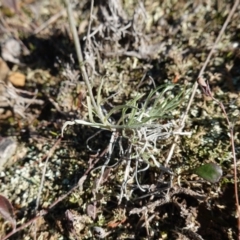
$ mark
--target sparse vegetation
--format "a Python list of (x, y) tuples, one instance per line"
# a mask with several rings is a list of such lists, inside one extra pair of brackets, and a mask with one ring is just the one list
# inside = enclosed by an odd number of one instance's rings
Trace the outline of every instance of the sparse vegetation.
[[(0, 117), (0, 153), (9, 158), (8, 163), (3, 165), (0, 177), (0, 212), (4, 219), (0, 219), (0, 239), (7, 239), (237, 239), (239, 235), (237, 175), (239, 168), (235, 161), (239, 158), (239, 70), (239, 5), (234, 11), (233, 5), (227, 1), (165, 1), (161, 3), (150, 1), (71, 1), (33, 1), (29, 4), (22, 0), (20, 5), (12, 5), (3, 1), (1, 7), (1, 26), (8, 26), (8, 33), (2, 31), (2, 58), (0, 66), (4, 66), (4, 75), (0, 76), (0, 114), (5, 117)], [(19, 145), (14, 156), (3, 153), (8, 148), (3, 143), (5, 138), (14, 135)], [(21, 88), (14, 86), (10, 77), (10, 71), (16, 73), (27, 82)], [(16, 55), (8, 49), (8, 39), (19, 48)]]

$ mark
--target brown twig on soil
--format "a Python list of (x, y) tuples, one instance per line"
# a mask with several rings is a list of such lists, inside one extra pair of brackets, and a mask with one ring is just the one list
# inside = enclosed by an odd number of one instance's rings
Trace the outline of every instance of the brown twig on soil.
[(38, 210), (40, 203), (41, 192), (42, 192), (44, 182), (45, 178), (46, 171), (48, 162), (50, 158), (53, 154), (56, 149), (56, 148), (60, 143), (62, 138), (60, 137), (55, 143), (51, 149), (50, 150), (47, 156), (47, 158), (45, 162), (43, 171), (42, 175), (41, 182), (39, 189), (38, 195), (37, 197), (35, 210)]
[[(184, 128), (184, 124), (186, 120), (188, 114), (194, 98), (199, 84), (198, 81), (202, 76), (218, 44), (227, 26), (230, 21), (232, 16), (236, 9), (239, 4), (239, 0), (236, 0), (236, 1), (229, 14), (213, 46), (204, 64), (199, 73), (197, 80), (194, 85), (193, 88), (191, 96), (185, 112), (184, 113), (181, 123), (182, 128)], [(172, 157), (174, 150), (176, 146), (176, 143), (179, 137), (178, 135), (176, 136), (175, 137), (174, 142), (170, 150), (167, 158), (165, 164), (166, 167)]]
[[(61, 140), (61, 136), (55, 143), (47, 155), (47, 158), (44, 165), (41, 181), (38, 194), (36, 201), (36, 205), (35, 209), (37, 213), (38, 207), (39, 209), (40, 201), (41, 193), (43, 188), (45, 177), (47, 166), (48, 162), (50, 158), (53, 154), (56, 149), (56, 147), (60, 144)], [(36, 236), (37, 228), (35, 220), (33, 223), (34, 223), (34, 229), (35, 229), (34, 233), (34, 237), (36, 240)]]
[(208, 84), (202, 78), (200, 82), (199, 80), (199, 84), (201, 81), (201, 86), (205, 95), (211, 97), (213, 101), (214, 101), (219, 105), (222, 110), (226, 120), (229, 128), (230, 138), (232, 150), (234, 165), (234, 183), (235, 195), (236, 205), (237, 209), (236, 210), (238, 217), (238, 228), (239, 232), (238, 239), (240, 239), (240, 208), (239, 203), (238, 188), (237, 169), (237, 163), (235, 147), (234, 138), (234, 129), (233, 125), (230, 121), (226, 112), (224, 105), (214, 97), (212, 93)]
[[(234, 171), (235, 193), (236, 205), (237, 209), (236, 210), (238, 214), (238, 239), (240, 239), (240, 210), (238, 193), (237, 178), (236, 157), (234, 139), (234, 134), (233, 127), (229, 120), (223, 104), (216, 99), (214, 98), (208, 85), (203, 79), (202, 76), (218, 44), (230, 21), (234, 13), (239, 5), (239, 0), (236, 0), (223, 26), (222, 27), (220, 32), (204, 64), (199, 73), (197, 80), (194, 85), (193, 87), (193, 91), (191, 95), (190, 99), (185, 112), (182, 119), (181, 123), (182, 129), (184, 126), (184, 124), (191, 106), (196, 93), (196, 91), (198, 87), (198, 85), (200, 85), (204, 93), (212, 98), (213, 101), (217, 102), (222, 110), (227, 121), (230, 133), (230, 138), (232, 149), (233, 158), (234, 164)], [(165, 166), (167, 166), (169, 162), (172, 157), (179, 135), (175, 136), (175, 137), (173, 145), (172, 145), (165, 163)]]

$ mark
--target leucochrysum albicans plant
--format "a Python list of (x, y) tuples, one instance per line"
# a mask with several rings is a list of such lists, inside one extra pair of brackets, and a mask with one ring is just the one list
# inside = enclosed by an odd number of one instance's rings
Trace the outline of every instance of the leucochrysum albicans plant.
[[(145, 94), (139, 94), (134, 98), (123, 105), (115, 107), (105, 115), (104, 115), (102, 111), (101, 92), (102, 85), (99, 87), (97, 97), (97, 102), (98, 111), (96, 111), (93, 106), (90, 97), (87, 97), (87, 105), (89, 121), (78, 119), (72, 121), (68, 121), (63, 125), (62, 134), (67, 126), (75, 124), (80, 124), (104, 130), (108, 130), (112, 132), (112, 136), (109, 143), (108, 151), (106, 161), (101, 167), (101, 176), (98, 182), (100, 183), (105, 170), (109, 165), (110, 159), (116, 145), (118, 142), (120, 151), (119, 155), (125, 159), (127, 158), (124, 176), (122, 182), (120, 200), (121, 200), (123, 196), (127, 197), (127, 184), (131, 179), (135, 179), (137, 187), (144, 192), (145, 190), (139, 182), (139, 174), (147, 170), (150, 166), (154, 166), (164, 171), (170, 171), (161, 165), (154, 155), (158, 155), (161, 150), (158, 145), (158, 140), (166, 140), (176, 134), (185, 135), (190, 133), (183, 133), (181, 128), (178, 124), (180, 119), (169, 119), (170, 113), (180, 105), (187, 93), (186, 90), (181, 90), (175, 97), (172, 93), (177, 86), (170, 83), (152, 90), (145, 98)], [(129, 145), (127, 150), (122, 147), (121, 140), (123, 138), (127, 139)], [(121, 112), (120, 117), (117, 121), (109, 121), (112, 119), (112, 115), (117, 112)], [(99, 111), (101, 111), (105, 118), (101, 119), (97, 113)], [(95, 119), (99, 119), (99, 121), (95, 121)]]
[[(113, 151), (118, 142), (119, 150), (119, 155), (124, 160), (125, 166), (121, 181), (121, 191), (119, 197), (119, 203), (123, 197), (129, 198), (129, 192), (127, 188), (129, 182), (135, 181), (135, 186), (142, 191), (146, 191), (139, 181), (139, 175), (147, 170), (150, 166), (154, 166), (164, 171), (170, 171), (161, 165), (156, 156), (161, 150), (158, 143), (159, 140), (167, 140), (172, 136), (177, 134), (182, 135), (191, 134), (182, 132), (183, 126), (179, 126), (180, 119), (174, 119), (169, 115), (173, 110), (180, 106), (185, 96), (189, 95), (185, 89), (179, 90), (178, 94), (172, 94), (175, 90), (176, 85), (168, 84), (159, 87), (153, 90), (146, 96), (140, 93), (124, 104), (114, 108), (104, 115), (103, 108), (104, 101), (101, 97), (101, 92), (104, 82), (103, 78), (98, 89), (97, 96), (93, 97), (92, 87), (86, 72), (83, 59), (80, 45), (76, 30), (71, 7), (68, 0), (65, 0), (68, 12), (69, 19), (82, 76), (86, 84), (88, 90), (87, 103), (87, 108), (89, 121), (81, 119), (77, 119), (73, 121), (67, 121), (62, 128), (62, 136), (66, 127), (70, 125), (78, 124), (111, 131), (112, 133), (109, 143), (106, 160), (101, 167), (101, 174), (96, 187), (98, 191), (106, 167), (114, 167), (109, 165)], [(120, 118), (112, 122), (110, 120), (115, 113), (121, 113)], [(127, 149), (123, 147), (122, 139), (127, 139), (128, 145)], [(114, 166), (118, 164), (117, 162)]]

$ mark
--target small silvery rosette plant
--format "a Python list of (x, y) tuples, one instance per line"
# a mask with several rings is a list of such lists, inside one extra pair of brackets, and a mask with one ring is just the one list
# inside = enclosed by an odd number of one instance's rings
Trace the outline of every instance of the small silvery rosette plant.
[[(108, 130), (112, 133), (107, 150), (105, 153), (105, 161), (100, 168), (100, 177), (97, 183), (96, 190), (98, 190), (106, 169), (115, 167), (122, 164), (124, 167), (120, 179), (121, 183), (120, 188), (119, 203), (123, 197), (129, 199), (134, 191), (138, 189), (145, 192), (149, 189), (149, 185), (143, 184), (143, 176), (150, 167), (155, 167), (164, 172), (171, 174), (171, 169), (164, 167), (164, 163), (159, 161), (163, 143), (172, 139), (176, 135), (189, 135), (189, 132), (182, 132), (182, 126), (179, 125), (181, 121), (180, 116), (174, 119), (173, 112), (180, 108), (185, 98), (189, 97), (189, 91), (182, 89), (181, 91), (179, 86), (171, 84), (166, 84), (153, 90), (146, 96), (143, 94), (137, 94), (133, 99), (129, 100), (126, 104), (115, 107), (108, 112), (104, 111), (103, 104), (101, 101), (101, 93), (102, 83), (98, 91), (96, 103), (94, 98), (91, 98), (92, 94), (87, 99), (87, 106), (89, 121), (79, 119), (72, 121), (66, 121), (62, 129), (62, 136), (66, 127), (70, 125), (79, 124), (95, 128), (99, 128), (99, 131), (104, 130)], [(119, 156), (118, 160), (112, 163), (112, 155), (114, 151), (118, 151)], [(119, 119), (115, 119), (112, 117), (118, 113)], [(99, 118), (99, 122), (94, 120)], [(128, 143), (123, 145), (123, 142)]]

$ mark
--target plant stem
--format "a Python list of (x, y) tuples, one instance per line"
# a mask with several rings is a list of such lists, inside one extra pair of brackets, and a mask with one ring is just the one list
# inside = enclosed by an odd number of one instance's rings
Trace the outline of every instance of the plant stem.
[(92, 92), (92, 87), (89, 80), (83, 61), (83, 57), (81, 48), (77, 32), (76, 27), (75, 21), (74, 19), (72, 10), (71, 5), (69, 2), (69, 0), (65, 0), (65, 4), (67, 8), (67, 10), (69, 22), (73, 36), (75, 48), (79, 64), (80, 69), (82, 74), (83, 79), (87, 86), (88, 91), (91, 101), (92, 104), (98, 116), (103, 124), (104, 124), (104, 116), (100, 107), (98, 106), (97, 105)]

